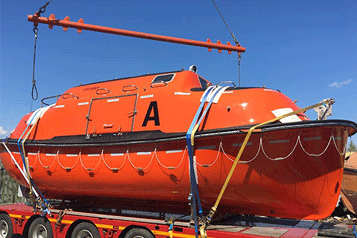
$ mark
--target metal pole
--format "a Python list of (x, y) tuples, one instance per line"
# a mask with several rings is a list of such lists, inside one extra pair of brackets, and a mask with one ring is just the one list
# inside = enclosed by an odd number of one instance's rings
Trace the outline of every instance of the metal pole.
[(77, 22), (71, 22), (68, 16), (63, 20), (56, 19), (54, 14), (50, 15), (50, 17), (40, 17), (36, 14), (28, 16), (28, 21), (34, 22), (36, 24), (41, 23), (48, 24), (50, 29), (55, 25), (63, 27), (66, 32), (68, 28), (76, 28), (79, 33), (83, 30), (87, 30), (105, 33), (134, 37), (173, 43), (205, 47), (210, 51), (213, 49), (218, 49), (219, 53), (223, 50), (227, 50), (229, 54), (233, 51), (238, 52), (245, 52), (245, 48), (239, 45), (231, 45), (229, 41), (227, 44), (222, 44), (218, 39), (217, 43), (212, 43), (208, 38), (207, 42), (201, 41), (192, 40), (181, 38), (172, 37), (140, 32), (126, 30), (107, 27), (95, 25), (87, 24), (83, 23), (83, 19), (81, 19)]

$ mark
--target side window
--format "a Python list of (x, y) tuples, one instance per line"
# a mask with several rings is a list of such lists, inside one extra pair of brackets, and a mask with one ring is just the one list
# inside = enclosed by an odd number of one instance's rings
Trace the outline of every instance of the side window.
[(206, 89), (207, 87), (211, 85), (212, 84), (208, 82), (204, 79), (200, 77), (199, 76), (199, 80), (201, 85), (203, 89)]
[(167, 83), (173, 80), (173, 79), (175, 75), (176, 74), (165, 74), (167, 75), (162, 75), (156, 76), (152, 82), (152, 84), (158, 83), (162, 82)]

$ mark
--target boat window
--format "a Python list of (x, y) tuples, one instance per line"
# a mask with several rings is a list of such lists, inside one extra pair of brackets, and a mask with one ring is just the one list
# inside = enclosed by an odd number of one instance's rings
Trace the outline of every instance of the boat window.
[(211, 85), (211, 84), (204, 79), (200, 77), (199, 76), (199, 80), (201, 85), (203, 89), (206, 89), (207, 87)]
[(156, 76), (152, 82), (152, 84), (154, 83), (158, 83), (162, 82), (166, 83), (172, 81), (172, 78), (173, 80), (175, 74), (165, 74), (167, 75), (162, 75)]

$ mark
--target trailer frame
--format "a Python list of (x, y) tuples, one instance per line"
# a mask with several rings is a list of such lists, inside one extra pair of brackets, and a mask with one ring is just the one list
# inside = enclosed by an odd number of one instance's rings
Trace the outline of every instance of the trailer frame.
[[(48, 231), (47, 237), (64, 238), (68, 238), (72, 237), (74, 231), (81, 228), (95, 227), (99, 233), (101, 238), (132, 238), (131, 234), (135, 233), (140, 235), (145, 238), (181, 238), (186, 237), (191, 238), (195, 237), (195, 229), (188, 222), (178, 221), (173, 223), (164, 219), (156, 218), (115, 215), (67, 210), (50, 209), (51, 214), (43, 217), (40, 212), (34, 211), (32, 207), (21, 203), (20, 204), (0, 205), (0, 214), (4, 214), (10, 217), (11, 223), (8, 227), (13, 229), (13, 234), (25, 237), (33, 237), (31, 226), (37, 219), (47, 222), (51, 227)], [(355, 237), (352, 230), (352, 226), (343, 226), (337, 227), (332, 224), (321, 223), (316, 221), (297, 220), (247, 216), (243, 217), (243, 219), (235, 217), (208, 227), (207, 232), (208, 237), (217, 238), (229, 237), (236, 238), (298, 238), (311, 238), (319, 235), (339, 237)], [(99, 238), (93, 232), (95, 238)], [(52, 228), (53, 236), (50, 235)], [(3, 222), (0, 217), (0, 224)]]

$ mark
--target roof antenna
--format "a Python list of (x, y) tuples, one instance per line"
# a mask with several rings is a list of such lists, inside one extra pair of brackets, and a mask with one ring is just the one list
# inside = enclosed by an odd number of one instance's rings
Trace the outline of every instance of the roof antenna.
[[(230, 33), (234, 41), (237, 46), (241, 46), (240, 45), (237, 40), (235, 36), (228, 25), (220, 11), (217, 5), (214, 0), (212, 0), (212, 1), (221, 17), (226, 26)], [(238, 87), (240, 87), (240, 69), (241, 59), (241, 55), (238, 51)]]

